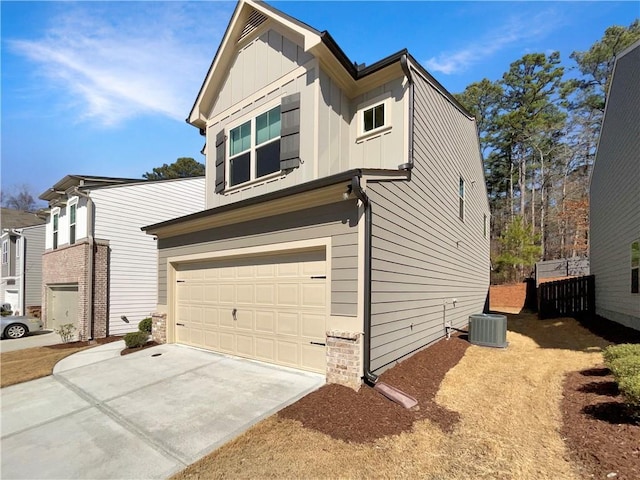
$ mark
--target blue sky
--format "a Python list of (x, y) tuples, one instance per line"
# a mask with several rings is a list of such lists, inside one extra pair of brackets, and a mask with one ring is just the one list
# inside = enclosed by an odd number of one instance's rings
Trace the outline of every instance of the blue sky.
[[(2, 188), (6, 192), (26, 183), (38, 195), (68, 173), (138, 178), (152, 168), (188, 155), (204, 162), (200, 152), (204, 139), (185, 121), (235, 6), (235, 2), (30, 2), (1, 1), (1, 122)], [(319, 30), (328, 30), (352, 61), (369, 64), (406, 47), (450, 92), (461, 92), (468, 84), (483, 78), (498, 79), (511, 63), (527, 53), (559, 50), (565, 67), (574, 66), (569, 56), (572, 51), (588, 49), (612, 24), (628, 26), (640, 13), (638, 2), (371, 2), (278, 1), (270, 4)]]

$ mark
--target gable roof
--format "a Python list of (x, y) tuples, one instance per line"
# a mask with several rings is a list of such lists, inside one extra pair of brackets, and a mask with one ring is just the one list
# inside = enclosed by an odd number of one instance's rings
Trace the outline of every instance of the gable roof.
[(0, 229), (13, 229), (42, 224), (46, 221), (34, 213), (21, 210), (6, 208), (2, 207), (0, 214)]

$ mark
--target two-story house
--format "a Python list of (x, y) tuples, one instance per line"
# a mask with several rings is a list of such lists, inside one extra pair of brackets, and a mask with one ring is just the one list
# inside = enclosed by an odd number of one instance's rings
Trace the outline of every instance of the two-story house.
[(640, 40), (619, 54), (615, 62), (607, 98), (603, 122), (590, 182), (590, 261), (591, 273), (595, 275), (596, 289), (596, 314), (640, 331), (640, 87), (638, 81), (640, 77)]
[(240, 0), (187, 120), (206, 137), (206, 211), (144, 227), (147, 233), (157, 236), (159, 253), (158, 310), (154, 325), (156, 338), (328, 375), (326, 380), (358, 388), (362, 377), (373, 383), (380, 372), (444, 336), (450, 328), (466, 326), (470, 314), (483, 312), (489, 285), (489, 209), (474, 118), (405, 49), (366, 67), (353, 64), (328, 33), (319, 31), (261, 2)]
[(46, 327), (52, 329), (64, 324), (74, 324), (81, 340), (117, 335), (136, 330), (139, 322), (155, 310), (157, 302), (157, 253), (154, 239), (142, 233), (140, 229), (143, 225), (202, 210), (204, 206), (204, 177), (156, 181), (76, 175), (67, 175), (39, 197), (49, 203), (46, 231), (46, 249), (42, 258), (43, 268), (42, 300), (43, 318)]
[(44, 251), (45, 227), (45, 220), (34, 213), (2, 207), (0, 217), (1, 230), (0, 235), (1, 261), (0, 304), (9, 304), (14, 315), (39, 315), (41, 302), (42, 264), (41, 256)]

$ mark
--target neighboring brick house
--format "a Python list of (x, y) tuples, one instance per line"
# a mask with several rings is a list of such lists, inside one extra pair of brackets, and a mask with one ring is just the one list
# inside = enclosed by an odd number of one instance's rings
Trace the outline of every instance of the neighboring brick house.
[(45, 228), (45, 220), (34, 213), (2, 207), (0, 215), (0, 246), (2, 254), (1, 266), (0, 299), (0, 304), (9, 304), (14, 315), (25, 315), (40, 316), (42, 273), (42, 254), (44, 250)]
[(143, 234), (139, 228), (151, 221), (158, 221), (201, 210), (204, 206), (204, 177), (156, 181), (76, 175), (67, 175), (39, 197), (49, 203), (46, 231), (46, 250), (42, 258), (43, 271), (41, 297), (42, 301), (42, 316), (47, 329), (70, 323), (76, 326), (79, 338), (83, 340), (121, 334), (137, 329), (138, 321), (150, 315), (157, 303), (157, 260), (155, 240)]
[(373, 383), (381, 372), (422, 348), (444, 337), (451, 327), (465, 327), (469, 316), (483, 311), (489, 287), (488, 203), (475, 120), (405, 49), (368, 66), (355, 66), (326, 31), (322, 33), (262, 2), (240, 0), (187, 120), (206, 137), (206, 211), (147, 226), (144, 230), (158, 238), (158, 327), (165, 326), (167, 341), (325, 374), (328, 380), (358, 388), (363, 377)]

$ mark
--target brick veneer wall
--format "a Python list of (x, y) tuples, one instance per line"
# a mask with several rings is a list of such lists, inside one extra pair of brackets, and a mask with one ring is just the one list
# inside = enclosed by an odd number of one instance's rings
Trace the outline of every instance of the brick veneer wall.
[(156, 313), (152, 313), (152, 340), (160, 344), (164, 344), (167, 343), (167, 313)]
[(348, 332), (336, 331), (328, 331), (326, 335), (326, 379), (327, 383), (337, 383), (354, 389), (358, 391), (361, 385), (361, 353), (360, 355), (361, 334)]
[[(44, 253), (42, 258), (43, 266), (43, 282), (42, 315), (43, 322), (47, 327), (48, 303), (48, 291), (50, 286), (61, 285), (78, 285), (78, 321), (77, 326), (79, 339), (84, 341), (91, 338), (91, 324), (88, 318), (89, 303), (90, 297), (88, 290), (89, 280), (89, 271), (90, 247), (88, 241), (81, 241), (74, 245), (61, 247), (55, 250), (49, 250)], [(95, 246), (94, 287), (94, 338), (102, 338), (108, 335), (107, 325), (108, 311), (108, 244), (104, 242), (96, 242)]]

